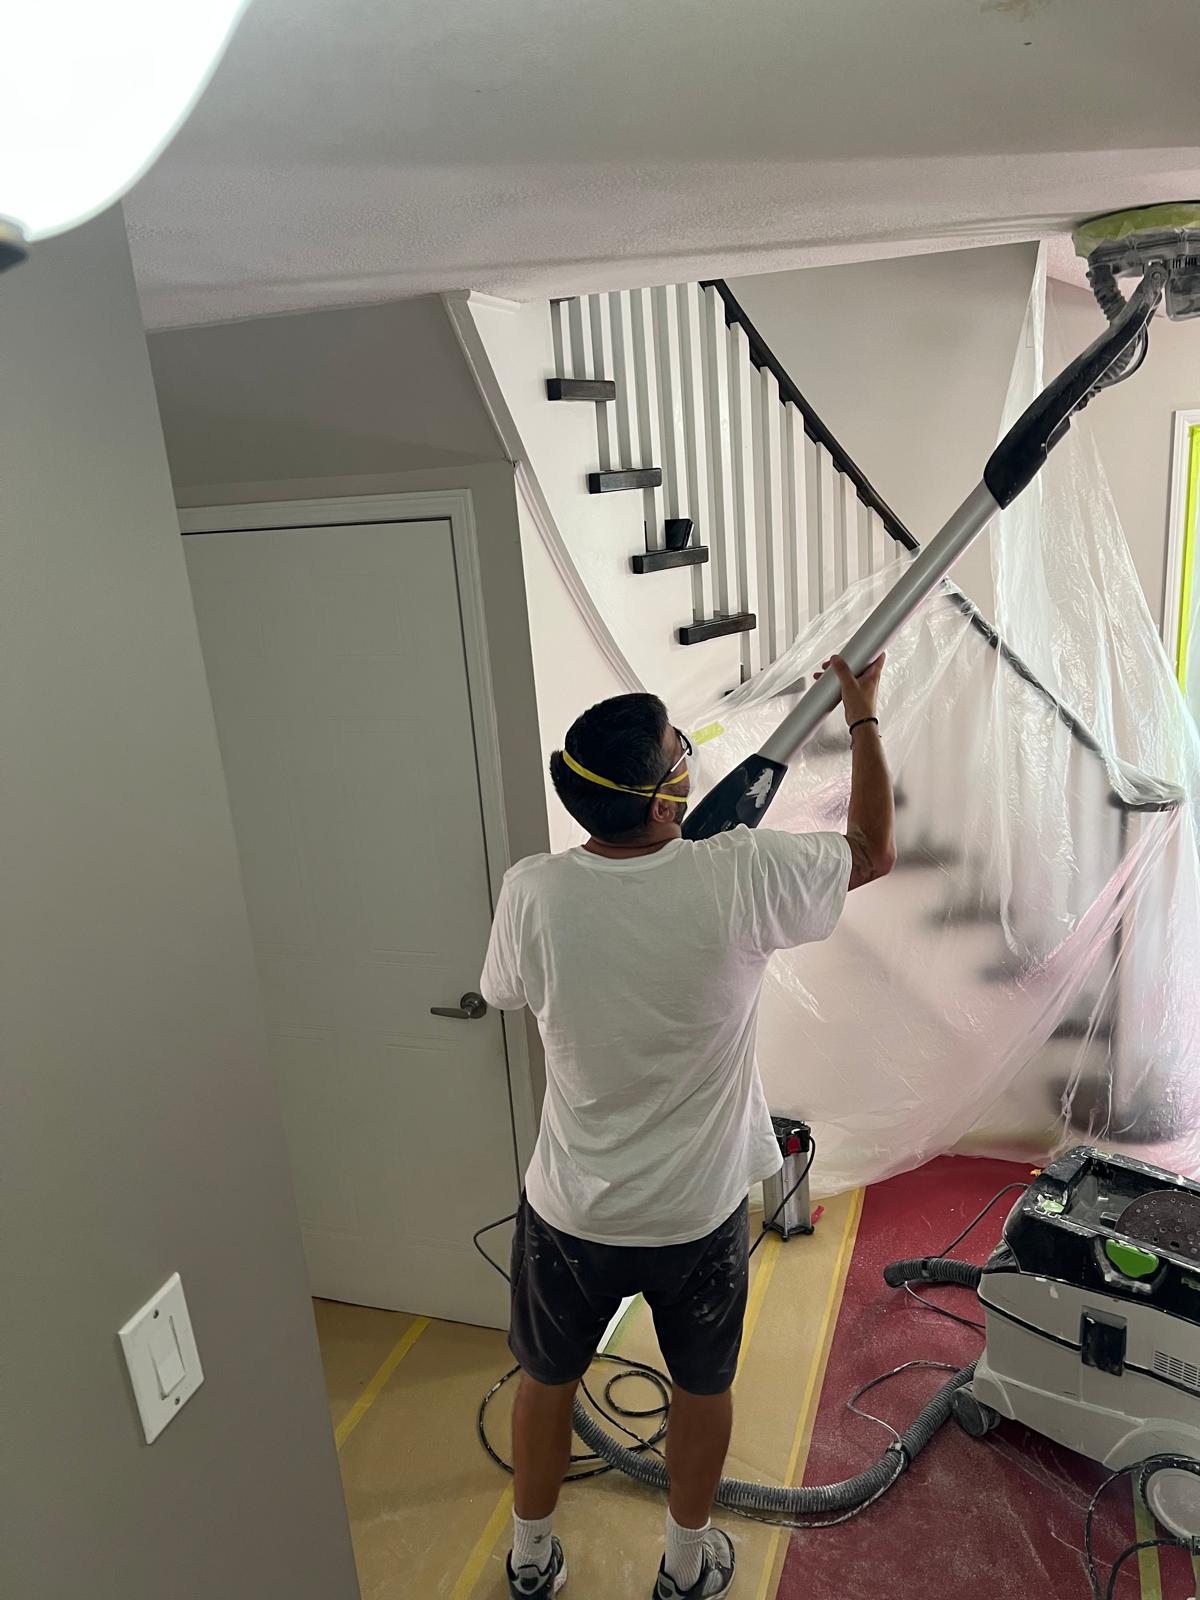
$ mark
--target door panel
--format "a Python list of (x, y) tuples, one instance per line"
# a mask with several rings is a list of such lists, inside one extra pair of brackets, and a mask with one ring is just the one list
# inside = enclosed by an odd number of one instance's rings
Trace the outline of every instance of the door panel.
[(185, 548), (225, 769), (314, 1294), (499, 1326), (507, 1320), (503, 1286), (471, 1248), (473, 1230), (514, 1208), (518, 1185), (502, 1025), (494, 1012), (475, 1022), (434, 1018), (431, 1005), (452, 1005), (478, 982), (491, 919), (490, 893), (452, 535), (448, 521), (199, 534)]

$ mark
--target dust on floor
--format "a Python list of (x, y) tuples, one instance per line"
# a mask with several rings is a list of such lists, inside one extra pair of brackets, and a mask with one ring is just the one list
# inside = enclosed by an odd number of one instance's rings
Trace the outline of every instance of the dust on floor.
[[(482, 1395), (512, 1364), (500, 1332), (318, 1301), (316, 1315), (334, 1430), (341, 1433), (339, 1453), (363, 1600), (407, 1600), (415, 1593), (446, 1600), (500, 1600), (507, 1595), (504, 1563), (509, 1547), (511, 1500), (508, 1478), (486, 1456), (477, 1439), (476, 1418)], [(784, 1482), (802, 1473), (841, 1291), (853, 1247), (862, 1197), (855, 1193), (829, 1202), (813, 1236), (782, 1243), (773, 1235), (754, 1256), (743, 1356), (735, 1388), (735, 1432), (727, 1471), (741, 1477)], [(576, 1596), (649, 1594), (662, 1552), (663, 1499), (611, 1474), (565, 1487), (558, 1522)], [(740, 1593), (748, 1600), (771, 1600), (777, 1589), (787, 1543), (779, 1529), (735, 1521)], [(622, 1355), (661, 1366), (649, 1314), (639, 1302), (617, 1334), (615, 1347)], [(512, 1385), (496, 1399), (488, 1421), (497, 1447), (506, 1450)], [(631, 1379), (618, 1396), (626, 1407), (652, 1404), (652, 1391)]]

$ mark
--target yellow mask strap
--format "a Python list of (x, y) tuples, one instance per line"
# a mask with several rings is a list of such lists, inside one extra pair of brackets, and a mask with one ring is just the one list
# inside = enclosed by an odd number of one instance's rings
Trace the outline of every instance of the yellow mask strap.
[(574, 773), (587, 781), (610, 790), (630, 794), (647, 800), (657, 796), (674, 801), (681, 801), (684, 797), (664, 794), (663, 790), (684, 781), (688, 775), (686, 768), (679, 774), (668, 778), (656, 788), (651, 786), (633, 787), (620, 784), (588, 770), (575, 760), (565, 748), (560, 752), (565, 765)]

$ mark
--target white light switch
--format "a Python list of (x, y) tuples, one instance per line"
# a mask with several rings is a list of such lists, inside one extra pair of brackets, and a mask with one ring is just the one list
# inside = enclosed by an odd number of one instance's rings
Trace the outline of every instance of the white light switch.
[(176, 1272), (160, 1291), (127, 1322), (119, 1333), (147, 1443), (153, 1442), (204, 1380), (180, 1277)]
[(153, 1322), (149, 1338), (150, 1352), (154, 1365), (160, 1397), (165, 1398), (175, 1390), (186, 1375), (186, 1371), (174, 1330), (173, 1320), (168, 1316)]

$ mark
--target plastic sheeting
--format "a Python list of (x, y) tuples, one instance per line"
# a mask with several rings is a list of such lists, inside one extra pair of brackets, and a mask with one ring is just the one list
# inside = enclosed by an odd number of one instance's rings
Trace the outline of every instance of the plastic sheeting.
[[(815, 1185), (824, 1193), (883, 1178), (952, 1148), (1041, 1158), (1072, 1142), (1096, 1141), (1188, 1173), (1200, 1172), (1200, 999), (1200, 877), (1193, 803), (1200, 795), (1200, 744), (1150, 615), (1083, 413), (1033, 486), (991, 531), (999, 647), (968, 601), (947, 582), (890, 645), (879, 714), (897, 788), (900, 860), (891, 878), (851, 895), (843, 923), (830, 942), (774, 958), (760, 1011), (759, 1064), (772, 1110), (811, 1121), (819, 1143)], [(703, 748), (702, 788), (759, 747), (822, 660), (841, 646), (895, 578), (895, 567), (858, 582), (822, 613), (778, 662), (696, 721), (722, 728)], [(848, 740), (839, 710), (793, 764), (765, 825), (795, 831), (845, 827), (850, 775)], [(1041, 386), (1046, 333), (1044, 261), (1039, 263), (1005, 408), (1006, 429)]]

